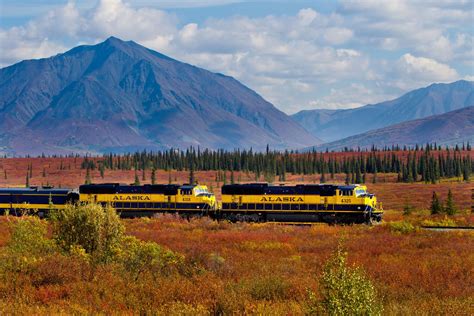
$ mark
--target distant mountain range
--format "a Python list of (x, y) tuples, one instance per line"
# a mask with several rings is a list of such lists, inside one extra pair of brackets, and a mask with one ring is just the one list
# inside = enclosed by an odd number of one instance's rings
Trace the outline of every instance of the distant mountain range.
[(417, 144), (436, 143), (439, 145), (449, 145), (465, 143), (469, 142), (474, 145), (474, 106), (472, 106), (450, 112), (421, 119), (404, 122), (387, 127), (348, 137), (340, 140), (309, 148), (307, 149), (312, 149), (323, 150), (327, 149), (336, 151), (346, 148), (370, 148), (373, 144), (379, 148), (394, 145), (405, 145), (414, 147)]
[(231, 77), (211, 72), (173, 59), (131, 41), (127, 42), (111, 37), (104, 42), (91, 46), (79, 46), (65, 53), (44, 59), (23, 61), (0, 70), (0, 153), (15, 154), (61, 153), (72, 152), (121, 152), (145, 149), (154, 150), (160, 149), (193, 147), (230, 149), (245, 148), (263, 149), (268, 145), (276, 149), (304, 147), (322, 143), (319, 139), (309, 133), (296, 122), (253, 91)]
[[(356, 109), (334, 110), (306, 110), (296, 113), (292, 117), (310, 132), (327, 142), (331, 142), (399, 123), (445, 113), (470, 106), (474, 106), (474, 82), (461, 80), (450, 84), (433, 84), (427, 87), (412, 91), (394, 100), (372, 105), (367, 105)], [(425, 142), (420, 139), (413, 137), (410, 143)], [(446, 120), (450, 116), (444, 116)]]

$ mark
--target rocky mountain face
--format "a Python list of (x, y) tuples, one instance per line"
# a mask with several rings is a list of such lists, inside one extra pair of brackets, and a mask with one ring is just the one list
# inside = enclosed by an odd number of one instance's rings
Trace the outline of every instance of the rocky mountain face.
[(145, 149), (152, 150), (172, 148), (185, 148), (191, 146), (216, 149), (253, 148), (257, 150), (263, 149), (268, 145), (275, 149), (298, 148), (321, 143), (319, 139), (309, 133), (296, 122), (253, 91), (231, 77), (205, 70), (173, 59), (130, 41), (126, 42), (113, 37), (94, 46), (79, 46), (65, 53), (44, 59), (23, 61), (0, 70), (0, 152), (11, 154), (25, 154), (83, 152), (121, 152)]
[(367, 105), (356, 109), (334, 110), (307, 110), (296, 113), (292, 117), (314, 135), (318, 135), (324, 142), (330, 142), (373, 130), (408, 121), (445, 113), (470, 106), (474, 106), (474, 82), (461, 80), (450, 84), (433, 84), (427, 87), (412, 91), (394, 100), (372, 105)]
[(346, 148), (370, 148), (373, 144), (379, 148), (394, 145), (405, 145), (413, 147), (417, 144), (436, 143), (439, 145), (452, 145), (466, 143), (474, 144), (474, 106), (472, 106), (442, 114), (405, 122), (378, 129), (314, 147), (308, 148), (309, 149), (325, 150), (326, 148), (330, 150), (340, 150)]

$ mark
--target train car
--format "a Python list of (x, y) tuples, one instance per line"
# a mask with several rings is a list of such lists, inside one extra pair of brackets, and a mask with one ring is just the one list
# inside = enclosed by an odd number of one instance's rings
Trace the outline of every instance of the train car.
[(20, 215), (25, 214), (36, 214), (42, 217), (46, 215), (50, 209), (57, 209), (64, 208), (67, 203), (74, 203), (78, 198), (78, 194), (70, 189), (56, 189), (48, 187), (30, 187), (28, 188), (0, 188), (0, 214)]
[(213, 212), (216, 206), (216, 200), (214, 194), (209, 191), (205, 185), (183, 185), (169, 184), (145, 185), (139, 186), (123, 185), (116, 183), (108, 184), (93, 184), (80, 186), (79, 190), (81, 202), (90, 202), (99, 203), (104, 205), (109, 203), (120, 213), (122, 217), (130, 217), (151, 216), (157, 213), (178, 213), (184, 216), (203, 216)]
[(244, 221), (263, 222), (267, 221), (284, 222), (295, 222), (299, 223), (310, 222), (346, 223), (359, 223), (377, 221), (381, 221), (383, 212), (374, 195), (367, 192), (366, 186), (358, 185), (340, 185), (322, 184), (316, 185), (272, 186), (265, 183), (255, 183), (251, 184), (243, 184), (223, 185), (222, 190), (222, 206), (216, 217), (237, 221)]

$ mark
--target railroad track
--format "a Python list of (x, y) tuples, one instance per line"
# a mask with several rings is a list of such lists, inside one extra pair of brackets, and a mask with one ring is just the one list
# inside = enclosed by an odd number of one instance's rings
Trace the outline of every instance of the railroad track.
[(470, 226), (421, 226), (422, 229), (436, 231), (474, 231), (474, 227)]

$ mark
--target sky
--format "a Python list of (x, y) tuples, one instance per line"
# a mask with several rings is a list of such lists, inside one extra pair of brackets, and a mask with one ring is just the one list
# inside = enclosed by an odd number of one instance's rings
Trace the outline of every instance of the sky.
[(300, 0), (287, 1), (189, 0), (174, 1), (126, 0), (84, 0), (80, 1), (40, 0), (0, 0), (0, 67), (6, 67), (22, 60), (49, 57), (83, 44), (96, 44), (111, 36), (134, 41), (176, 59), (213, 71), (232, 76), (256, 91), (282, 111), (291, 114), (306, 109), (334, 109), (351, 108), (396, 98), (408, 91), (435, 83), (474, 79), (474, 1), (466, 0), (399, 0), (395, 1), (367, 0), (316, 1)]

